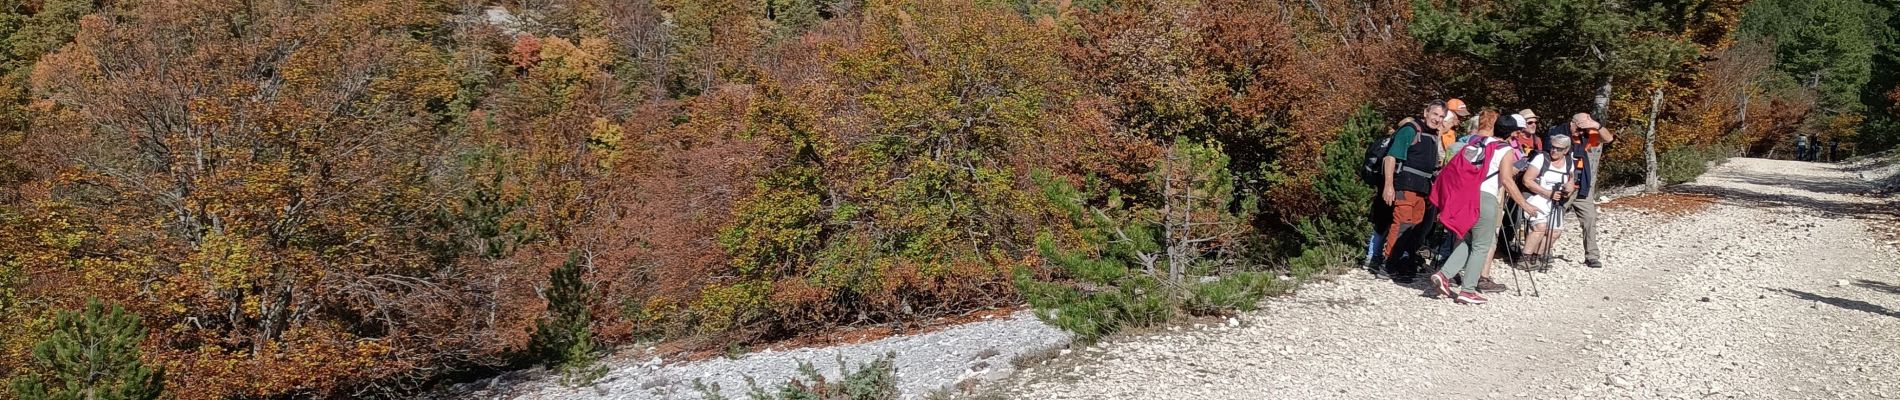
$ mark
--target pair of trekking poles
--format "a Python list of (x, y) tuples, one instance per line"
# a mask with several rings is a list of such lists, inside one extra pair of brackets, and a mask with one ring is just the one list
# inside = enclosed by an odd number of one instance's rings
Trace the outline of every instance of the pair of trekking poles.
[[(1541, 297), (1541, 291), (1536, 282), (1534, 272), (1539, 271), (1549, 271), (1552, 257), (1551, 250), (1554, 246), (1554, 238), (1564, 215), (1563, 211), (1570, 199), (1570, 194), (1565, 190), (1570, 184), (1571, 173), (1564, 173), (1564, 180), (1551, 190), (1557, 196), (1551, 200), (1551, 210), (1544, 210), (1547, 214), (1545, 223), (1546, 227), (1541, 245), (1537, 252), (1537, 260), (1540, 264), (1537, 271), (1525, 271), (1531, 284), (1533, 297)], [(1518, 224), (1525, 233), (1521, 236), (1528, 238), (1535, 231), (1527, 216), (1520, 212), (1512, 215), (1525, 223)], [(1521, 282), (1518, 277), (1518, 267), (1514, 264), (1511, 268), (1513, 279), (1513, 286), (1519, 296), (1523, 295)], [(1514, 261), (1521, 261), (1524, 249), (1520, 248), (1518, 257), (1513, 257)], [(1546, 169), (1552, 163), (1547, 163)]]

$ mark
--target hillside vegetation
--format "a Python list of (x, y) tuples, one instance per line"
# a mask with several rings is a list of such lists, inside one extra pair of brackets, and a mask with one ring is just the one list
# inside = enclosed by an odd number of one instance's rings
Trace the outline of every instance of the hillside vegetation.
[[(586, 365), (612, 346), (663, 339), (706, 350), (781, 339), (841, 326), (902, 323), (1030, 302), (1063, 327), (1094, 336), (1183, 315), (1232, 313), (1291, 283), (1356, 263), (1369, 191), (1352, 174), (1365, 142), (1431, 100), (1457, 96), (1474, 105), (1534, 109), (1548, 121), (1602, 107), (1600, 118), (1624, 137), (1640, 138), (1653, 91), (1665, 92), (1655, 143), (1668, 165), (1703, 166), (1677, 158), (1786, 153), (1791, 134), (1808, 133), (1865, 154), (1900, 142), (1894, 4), (1856, 0), (1454, 1), (1036, 0), (422, 0), (0, 0), (0, 380), (50, 383), (61, 364), (35, 355), (35, 346), (91, 334), (75, 312), (113, 307), (114, 331), (143, 338), (113, 359), (140, 375), (108, 381), (160, 381), (167, 399), (400, 397), (451, 379), (549, 363), (582, 382), (599, 372)], [(1608, 169), (1627, 182), (1642, 174), (1641, 139), (1612, 147)]]

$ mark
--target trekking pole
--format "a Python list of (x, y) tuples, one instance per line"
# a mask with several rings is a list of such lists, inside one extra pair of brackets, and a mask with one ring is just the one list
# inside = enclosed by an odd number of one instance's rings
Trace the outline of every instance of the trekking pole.
[[(1550, 268), (1550, 261), (1552, 257), (1551, 251), (1554, 247), (1554, 237), (1561, 224), (1564, 209), (1570, 200), (1569, 194), (1562, 189), (1566, 189), (1574, 171), (1564, 174), (1564, 179), (1552, 191), (1561, 195), (1557, 196), (1563, 200), (1552, 199), (1552, 210), (1547, 210), (1550, 214), (1546, 216), (1546, 231), (1539, 255), (1540, 269), (1547, 272)], [(1533, 297), (1541, 297), (1541, 290), (1537, 285), (1535, 279), (1536, 272), (1527, 273), (1533, 288)]]
[[(1546, 216), (1546, 230), (1538, 257), (1540, 264), (1540, 269), (1547, 272), (1550, 268), (1551, 255), (1549, 254), (1554, 244), (1554, 232), (1563, 214), (1559, 211), (1548, 211), (1552, 213)], [(1541, 297), (1541, 290), (1538, 286), (1535, 279), (1536, 271), (1531, 271), (1527, 273), (1533, 289), (1532, 297)], [(1555, 201), (1552, 201), (1553, 210), (1561, 210), (1562, 204)]]
[[(1515, 290), (1516, 295), (1523, 296), (1522, 286), (1518, 276), (1517, 266), (1513, 265), (1506, 269), (1511, 269), (1513, 281), (1512, 285)], [(1518, 231), (1522, 231), (1526, 229), (1529, 221), (1520, 211), (1512, 217), (1518, 221), (1515, 225), (1513, 230)], [(1521, 247), (1516, 255), (1511, 257), (1512, 265), (1521, 262), (1523, 250)], [(1528, 237), (1528, 234), (1513, 235), (1520, 237)], [(1505, 251), (1509, 252), (1508, 247)]]

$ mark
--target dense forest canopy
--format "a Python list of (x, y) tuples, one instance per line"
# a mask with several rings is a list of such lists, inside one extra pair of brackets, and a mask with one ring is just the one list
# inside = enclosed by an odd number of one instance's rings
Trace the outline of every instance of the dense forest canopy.
[[(841, 326), (905, 323), (1065, 294), (1044, 282), (1096, 279), (1146, 286), (1100, 266), (1104, 259), (1194, 276), (1249, 272), (1309, 274), (1354, 256), (1370, 191), (1352, 177), (1363, 144), (1428, 101), (1453, 97), (1508, 112), (1530, 107), (1549, 120), (1588, 111), (1628, 137), (1644, 136), (1651, 93), (1663, 93), (1654, 141), (1668, 164), (1701, 154), (1786, 155), (1795, 135), (1808, 135), (1863, 155), (1900, 143), (1900, 4), (1884, 0), (1306, 0), (519, 0), (0, 0), (0, 380), (44, 382), (67, 380), (32, 348), (83, 321), (109, 322), (136, 344), (130, 357), (162, 372), (130, 367), (177, 399), (401, 396), (459, 377), (589, 354), (596, 348), (662, 339), (698, 349), (774, 340)], [(1619, 145), (1605, 167), (1617, 182), (1635, 182), (1643, 168), (1639, 145)], [(89, 298), (115, 305), (139, 318), (87, 316)]]

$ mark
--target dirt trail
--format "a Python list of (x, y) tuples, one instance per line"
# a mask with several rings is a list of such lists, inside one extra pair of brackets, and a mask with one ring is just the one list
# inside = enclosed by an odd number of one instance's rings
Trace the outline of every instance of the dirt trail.
[[(1485, 306), (1464, 306), (1425, 297), (1424, 286), (1402, 287), (1356, 273), (1333, 283), (1315, 285), (1242, 316), (1238, 327), (1218, 326), (1113, 340), (1026, 370), (993, 388), (1002, 397), (1045, 399), (1086, 398), (1589, 398), (1900, 398), (1900, 254), (1877, 231), (1895, 225), (1895, 204), (1859, 195), (1872, 187), (1862, 173), (1875, 168), (1735, 158), (1691, 184), (1673, 188), (1674, 203), (1713, 202), (1684, 216), (1633, 207), (1606, 208), (1602, 225), (1608, 268), (1585, 269), (1575, 227), (1560, 243), (1555, 271), (1537, 276), (1543, 296), (1498, 294)], [(1496, 278), (1511, 285), (1511, 274), (1500, 268)]]

